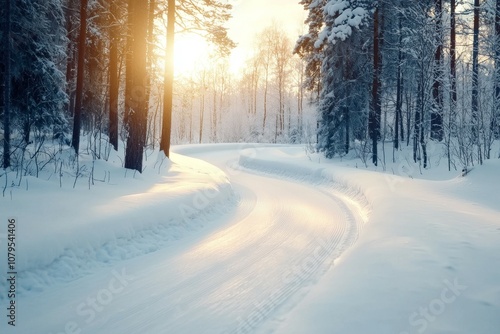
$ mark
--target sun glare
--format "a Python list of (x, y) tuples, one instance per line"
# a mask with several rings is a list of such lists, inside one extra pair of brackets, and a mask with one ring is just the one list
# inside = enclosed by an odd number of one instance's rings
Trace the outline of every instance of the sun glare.
[(188, 76), (205, 65), (209, 59), (208, 55), (209, 51), (209, 48), (205, 40), (201, 37), (197, 35), (181, 35), (176, 37), (175, 43), (174, 66), (176, 76)]
[[(180, 34), (176, 36), (174, 51), (174, 69), (176, 77), (187, 77), (192, 75), (201, 70), (210, 68), (212, 60), (211, 55), (213, 52), (212, 47), (201, 36), (193, 34)], [(245, 61), (245, 56), (242, 51), (235, 49), (228, 59), (230, 72), (234, 75), (237, 75), (241, 70)], [(164, 65), (164, 56), (159, 54), (155, 63), (160, 72), (163, 73)], [(165, 50), (165, 45), (161, 45), (161, 49)]]

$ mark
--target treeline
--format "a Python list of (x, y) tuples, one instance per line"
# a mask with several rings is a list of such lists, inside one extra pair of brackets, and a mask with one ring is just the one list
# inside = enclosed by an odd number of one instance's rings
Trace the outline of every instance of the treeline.
[(290, 35), (276, 23), (272, 23), (256, 32), (253, 45), (243, 66), (234, 73), (229, 58), (222, 58), (215, 55), (205, 62), (201, 61), (193, 71), (177, 77), (174, 114), (173, 140), (177, 143), (227, 142), (265, 142), (298, 143), (308, 140), (308, 135), (314, 139), (315, 116), (308, 102), (308, 94), (303, 87), (304, 75), (303, 62), (292, 53), (294, 41)]
[(392, 140), (394, 153), (400, 150), (402, 145), (412, 146), (414, 160), (426, 167), (428, 163), (427, 144), (431, 141), (443, 144), (450, 168), (475, 164), (491, 157), (493, 144), (500, 134), (500, 1), (410, 0), (302, 0), (301, 3), (308, 12), (308, 32), (298, 39), (295, 51), (306, 62), (306, 88), (317, 93), (319, 114), (318, 147), (328, 157), (346, 154), (355, 149), (362, 158), (369, 156), (375, 165), (380, 164), (379, 143)]
[[(231, 6), (223, 1), (213, 0), (201, 2), (193, 0), (172, 1), (148, 0), (0, 0), (1, 35), (0, 56), (0, 98), (2, 130), (2, 155), (4, 168), (23, 169), (27, 160), (51, 160), (57, 153), (49, 153), (45, 148), (59, 144), (59, 151), (70, 144), (76, 160), (81, 150), (80, 139), (83, 134), (87, 136), (85, 149), (95, 158), (105, 157), (111, 149), (118, 150), (119, 138), (125, 143), (125, 167), (142, 172), (143, 149), (156, 144), (168, 155), (170, 143), (170, 122), (172, 110), (172, 83), (173, 77), (172, 60), (175, 29), (197, 31), (216, 45), (221, 54), (227, 54), (234, 44), (227, 36), (224, 24), (230, 17)], [(150, 104), (155, 100), (162, 99), (161, 134), (153, 137), (150, 133), (155, 126)], [(154, 57), (165, 56), (165, 72), (160, 74)], [(163, 90), (153, 89), (161, 79)], [(161, 46), (167, 44), (167, 51)]]

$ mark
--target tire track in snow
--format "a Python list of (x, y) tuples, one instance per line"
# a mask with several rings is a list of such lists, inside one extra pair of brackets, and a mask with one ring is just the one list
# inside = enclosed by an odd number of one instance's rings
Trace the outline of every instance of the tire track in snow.
[[(240, 194), (240, 204), (236, 212), (220, 218), (220, 222), (213, 224), (221, 227), (191, 242), (172, 249), (165, 249), (120, 263), (134, 279), (91, 323), (81, 323), (83, 332), (96, 334), (121, 333), (247, 333), (256, 332), (268, 325), (270, 321), (290, 310), (332, 265), (333, 261), (356, 240), (361, 220), (350, 205), (344, 201), (341, 193), (335, 193), (327, 186), (291, 180), (275, 175), (259, 175), (253, 170), (246, 169), (232, 176), (233, 189)], [(61, 288), (61, 296), (51, 302), (74, 310), (74, 305), (88, 297), (74, 292), (78, 286), (76, 282)], [(48, 324), (47, 320), (54, 311), (48, 310), (32, 320), (32, 327), (47, 332), (60, 331), (61, 324)], [(226, 150), (225, 152), (211, 151), (204, 157), (224, 168), (239, 152)], [(92, 278), (83, 278), (81, 283), (91, 287), (97, 285), (90, 280), (104, 280), (100, 274)], [(29, 313), (36, 314), (37, 301), (33, 300), (34, 309)]]
[[(333, 234), (319, 241), (322, 247), (324, 251), (320, 256), (314, 252), (301, 260), (303, 272), (295, 275), (293, 280), (278, 289), (262, 303), (258, 304), (250, 315), (234, 330), (227, 332), (233, 334), (249, 333), (258, 329), (259, 325), (267, 320), (280, 309), (282, 305), (295, 294), (306, 286), (306, 282), (316, 275), (323, 275), (337, 258), (346, 250), (355, 243), (359, 235), (359, 231), (364, 223), (363, 218), (356, 214), (357, 208), (344, 202), (345, 196), (335, 189), (335, 184), (333, 187), (319, 177), (323, 169), (316, 170), (312, 175), (307, 176), (308, 169), (305, 175), (300, 172), (301, 168), (294, 167), (286, 170), (285, 164), (280, 165), (282, 169), (270, 169), (265, 166), (259, 165), (259, 159), (242, 159), (241, 155), (236, 167), (233, 163), (233, 168), (237, 168), (243, 171), (260, 175), (265, 175), (294, 182), (304, 183), (310, 185), (314, 185), (316, 190), (329, 197), (341, 210), (345, 224), (341, 234)], [(313, 260), (318, 261), (316, 270), (309, 270), (307, 267), (312, 255)], [(292, 305), (288, 305), (288, 311), (299, 301), (295, 301)], [(319, 242), (317, 240), (311, 240), (311, 243)]]
[[(361, 219), (353, 213), (354, 209), (346, 204), (337, 193), (333, 192), (330, 188), (319, 185), (316, 185), (316, 190), (329, 197), (340, 209), (341, 217), (337, 217), (337, 221), (342, 221), (346, 224), (337, 225), (335, 229), (326, 234), (322, 233), (322, 239), (317, 239), (317, 236), (312, 238), (301, 256), (297, 256), (294, 262), (290, 264), (290, 268), (294, 268), (293, 276), (282, 277), (281, 287), (277, 288), (271, 289), (271, 296), (253, 303), (253, 306), (244, 318), (239, 317), (237, 327), (225, 332), (228, 333), (248, 333), (258, 328), (261, 323), (265, 321), (291, 297), (306, 286), (313, 283), (307, 283), (323, 273), (331, 266), (332, 262), (344, 251), (356, 241), (358, 234), (358, 230), (361, 225)], [(279, 249), (283, 243), (275, 244), (275, 249)], [(323, 249), (322, 253), (316, 252), (319, 246)], [(249, 172), (253, 173), (256, 171), (245, 169), (245, 172)], [(302, 269), (298, 272), (295, 270), (297, 266)], [(278, 175), (271, 174), (275, 179)], [(269, 173), (259, 173), (268, 175), (269, 177)], [(179, 326), (177, 330), (182, 329)]]

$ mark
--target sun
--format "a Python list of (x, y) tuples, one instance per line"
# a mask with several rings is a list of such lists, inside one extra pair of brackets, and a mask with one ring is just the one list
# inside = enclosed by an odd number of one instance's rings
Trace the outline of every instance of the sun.
[[(180, 34), (175, 36), (174, 55), (174, 73), (175, 77), (190, 76), (198, 69), (205, 65), (208, 52), (208, 48), (207, 44), (203, 38), (197, 35), (191, 34)], [(166, 39), (159, 36), (157, 50), (155, 53), (155, 59), (153, 63), (157, 73), (161, 76), (163, 75), (165, 68), (165, 61)]]
[(187, 35), (182, 35), (176, 36), (174, 50), (174, 68), (175, 76), (188, 76), (207, 65), (209, 61), (209, 53), (210, 51), (206, 41), (200, 36), (192, 34)]
[[(184, 33), (175, 35), (174, 56), (174, 74), (176, 78), (189, 77), (204, 69), (208, 69), (216, 63), (212, 56), (214, 53), (214, 46), (209, 44), (202, 36), (195, 34), (188, 34)], [(239, 50), (235, 49), (228, 58), (229, 71), (232, 75), (237, 76), (245, 62), (244, 54)], [(160, 48), (161, 52), (157, 55), (155, 63), (156, 68), (162, 73), (164, 69), (164, 53), (166, 41), (164, 40), (160, 42)]]

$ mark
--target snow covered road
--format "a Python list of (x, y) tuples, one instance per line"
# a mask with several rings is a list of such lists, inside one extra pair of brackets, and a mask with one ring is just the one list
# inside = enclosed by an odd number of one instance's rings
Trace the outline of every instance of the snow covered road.
[(20, 300), (18, 333), (251, 333), (260, 331), (265, 323), (270, 327), (270, 319), (277, 321), (302, 299), (305, 294), (331, 265), (333, 260), (356, 240), (360, 218), (353, 207), (333, 191), (305, 183), (293, 182), (268, 175), (258, 175), (246, 170), (231, 168), (241, 153), (237, 146), (229, 147), (221, 146), (219, 150), (183, 152), (188, 155), (209, 161), (230, 175), (232, 186), (239, 199), (239, 205), (214, 221), (209, 222), (205, 228), (156, 251), (98, 269), (75, 281), (51, 286), (40, 293), (28, 294)]

